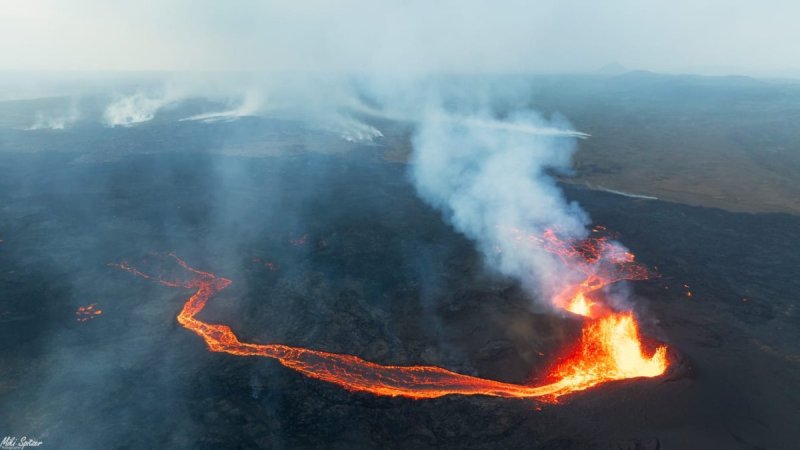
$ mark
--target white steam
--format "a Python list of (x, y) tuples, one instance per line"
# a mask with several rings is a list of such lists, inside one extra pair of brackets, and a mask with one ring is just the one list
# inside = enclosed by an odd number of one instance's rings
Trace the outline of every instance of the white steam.
[(587, 215), (576, 203), (568, 203), (548, 171), (568, 171), (575, 146), (575, 137), (585, 137), (582, 133), (571, 131), (567, 124), (548, 121), (529, 111), (501, 121), (484, 115), (465, 117), (450, 117), (437, 113), (429, 114), (427, 119), (421, 121), (415, 134), (412, 176), (420, 196), (443, 213), (456, 229), (476, 242), (488, 265), (502, 273), (520, 280), (526, 289), (550, 296), (570, 276), (551, 254), (531, 246), (521, 246), (516, 238), (520, 231), (538, 236), (548, 229), (557, 230), (561, 237), (581, 238), (586, 235)]
[(200, 121), (208, 123), (233, 121), (243, 117), (254, 116), (258, 115), (264, 109), (264, 103), (261, 92), (256, 90), (250, 90), (240, 97), (237, 103), (230, 108), (224, 110), (199, 114), (181, 119), (179, 121)]
[(69, 128), (81, 119), (81, 115), (77, 102), (74, 98), (69, 104), (66, 111), (55, 111), (49, 112), (37, 111), (34, 123), (30, 126), (25, 130), (64, 130)]
[(104, 113), (104, 120), (107, 125), (112, 127), (119, 126), (130, 126), (152, 120), (157, 112), (163, 107), (180, 99), (178, 96), (167, 93), (161, 93), (157, 95), (148, 94), (141, 92), (137, 92), (131, 95), (117, 97), (112, 103), (108, 105)]
[(323, 128), (338, 135), (345, 141), (357, 143), (360, 142), (370, 142), (377, 138), (382, 137), (383, 133), (375, 127), (357, 120), (349, 116), (341, 114), (335, 114), (328, 118), (323, 124)]

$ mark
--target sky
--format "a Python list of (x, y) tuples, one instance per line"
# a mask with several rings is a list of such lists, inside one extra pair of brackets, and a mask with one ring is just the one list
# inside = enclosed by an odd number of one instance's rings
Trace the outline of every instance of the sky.
[(626, 0), (592, 1), (567, 0), (513, 1), (443, 0), (323, 1), (295, 0), (280, 2), (249, 0), (228, 1), (198, 0), (0, 0), (0, 70), (75, 70), (272, 71), (432, 73), (473, 72), (591, 72), (613, 61), (630, 69), (703, 74), (800, 75), (800, 25), (800, 2), (775, 0), (756, 1), (728, 0)]

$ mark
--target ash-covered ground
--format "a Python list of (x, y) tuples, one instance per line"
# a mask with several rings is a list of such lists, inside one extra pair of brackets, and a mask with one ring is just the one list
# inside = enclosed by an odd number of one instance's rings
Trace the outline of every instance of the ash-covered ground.
[[(196, 335), (176, 324), (175, 317), (191, 291), (157, 285), (108, 265), (124, 260), (145, 271), (164, 266), (164, 253), (175, 252), (194, 266), (234, 281), (201, 315), (206, 322), (229, 324), (244, 341), (284, 343), (355, 355), (384, 364), (434, 364), (460, 372), (517, 383), (534, 380), (578, 337), (580, 321), (540, 309), (514, 281), (487, 270), (472, 243), (456, 232), (416, 195), (405, 165), (388, 162), (381, 147), (363, 145), (347, 152), (326, 153), (323, 138), (306, 144), (319, 152), (291, 151), (260, 157), (190, 151), (188, 144), (174, 150), (93, 152), (91, 130), (45, 135), (60, 151), (20, 152), (18, 143), (0, 155), (0, 362), (0, 429), (4, 434), (34, 436), (50, 448), (544, 448), (549, 449), (794, 448), (800, 440), (800, 320), (799, 315), (800, 217), (784, 214), (750, 214), (633, 198), (567, 185), (567, 197), (580, 203), (597, 223), (605, 226), (661, 277), (632, 284), (645, 335), (666, 342), (675, 351), (672, 370), (664, 377), (603, 385), (552, 404), (535, 401), (453, 396), (429, 401), (373, 397), (303, 377), (273, 361), (211, 353)], [(78, 307), (94, 304), (103, 313), (79, 322)], [(126, 134), (160, 142), (153, 127)]]

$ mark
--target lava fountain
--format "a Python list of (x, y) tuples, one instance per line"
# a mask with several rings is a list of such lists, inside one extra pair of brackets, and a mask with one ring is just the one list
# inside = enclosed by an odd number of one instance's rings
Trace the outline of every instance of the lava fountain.
[(664, 373), (668, 365), (666, 346), (659, 346), (649, 356), (644, 350), (635, 316), (630, 311), (616, 312), (604, 300), (601, 289), (617, 281), (643, 279), (648, 276), (647, 270), (635, 262), (633, 255), (605, 237), (591, 237), (579, 242), (569, 242), (559, 239), (555, 232), (549, 231), (542, 236), (516, 235), (520, 241), (533, 243), (558, 256), (564, 263), (585, 275), (583, 281), (568, 287), (553, 299), (554, 306), (585, 317), (585, 323), (578, 344), (549, 371), (543, 383), (535, 385), (512, 384), (461, 374), (437, 366), (394, 366), (377, 364), (352, 355), (332, 353), (282, 344), (242, 343), (228, 325), (207, 323), (195, 317), (203, 310), (209, 299), (230, 285), (230, 280), (193, 268), (175, 255), (169, 255), (192, 276), (186, 281), (166, 280), (148, 275), (125, 263), (120, 263), (117, 267), (167, 286), (194, 290), (176, 318), (180, 324), (203, 338), (210, 350), (241, 356), (255, 356), (275, 359), (285, 366), (309, 377), (338, 385), (347, 390), (386, 396), (399, 396), (417, 399), (434, 398), (449, 395), (478, 395), (513, 398), (539, 398), (553, 402), (562, 396), (587, 389), (605, 382), (642, 377), (655, 377)]

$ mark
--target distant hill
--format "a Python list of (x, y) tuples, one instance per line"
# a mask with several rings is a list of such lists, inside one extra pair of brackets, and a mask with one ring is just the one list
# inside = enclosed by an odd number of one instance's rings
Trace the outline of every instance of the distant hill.
[(630, 70), (618, 62), (611, 62), (599, 68), (596, 72), (596, 74), (601, 75), (608, 75), (610, 76), (624, 74)]

